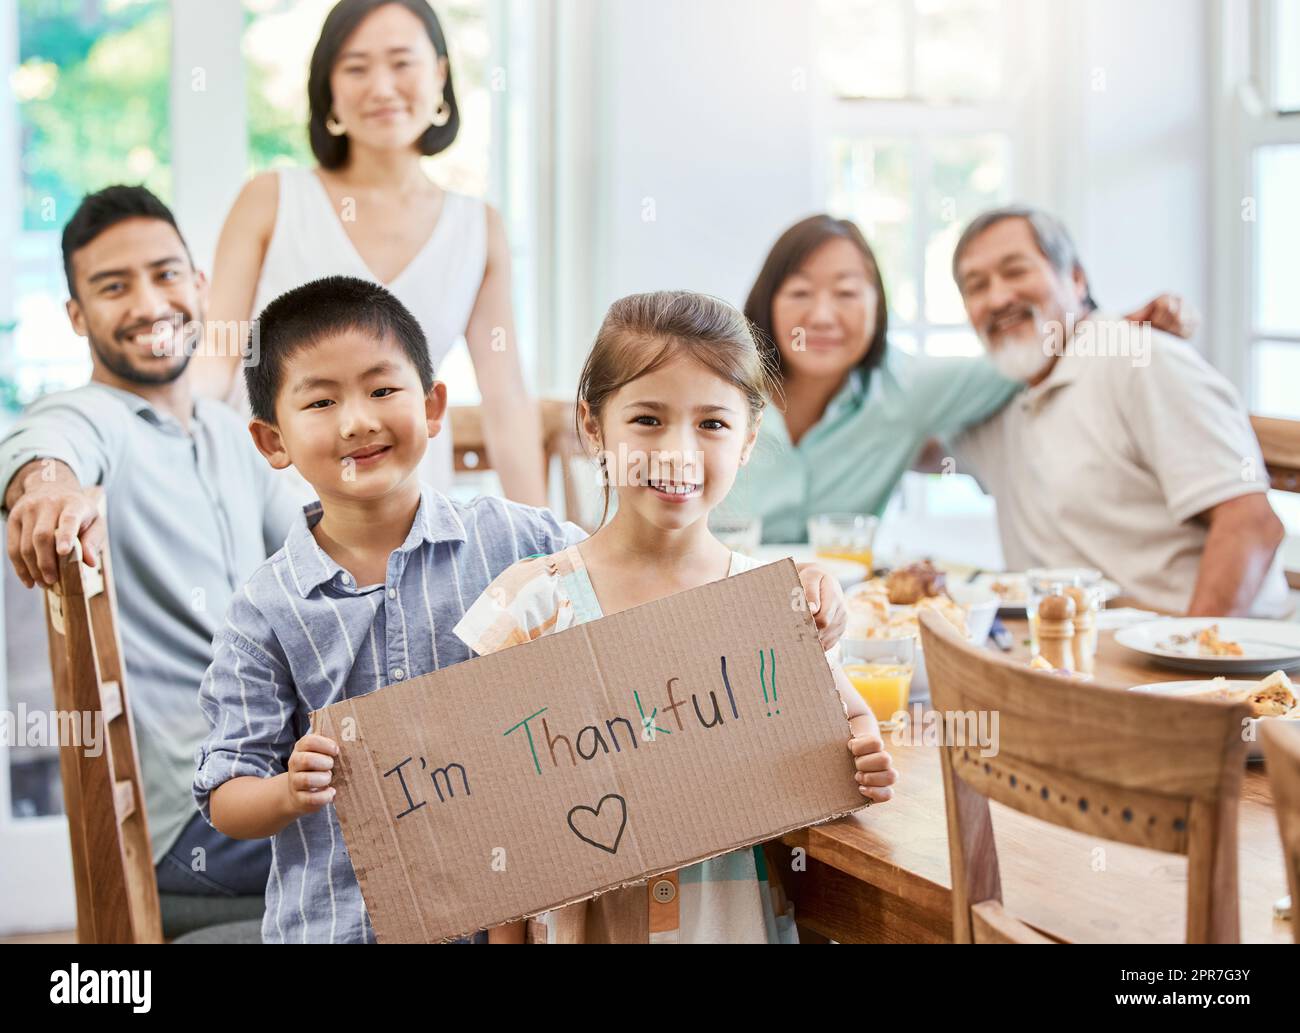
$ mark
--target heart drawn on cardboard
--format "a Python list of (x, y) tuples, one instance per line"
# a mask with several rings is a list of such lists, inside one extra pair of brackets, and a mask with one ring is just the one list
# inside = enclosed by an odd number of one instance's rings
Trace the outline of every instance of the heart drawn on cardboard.
[[(625, 798), (617, 794), (611, 793), (603, 796), (595, 808), (581, 804), (570, 809), (566, 821), (571, 829), (582, 841), (615, 855), (627, 825), (627, 806)], [(617, 807), (611, 806), (610, 813), (605, 818), (601, 818), (601, 812), (608, 801), (617, 801)], [(576, 818), (581, 818), (583, 826), (591, 835), (579, 828)], [(614, 830), (614, 815), (617, 810), (618, 814), (616, 834)]]

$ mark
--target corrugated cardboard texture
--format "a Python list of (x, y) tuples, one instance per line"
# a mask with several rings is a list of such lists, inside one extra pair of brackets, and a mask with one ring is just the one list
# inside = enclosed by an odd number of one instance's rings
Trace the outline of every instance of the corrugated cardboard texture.
[(465, 934), (539, 912), (861, 808), (847, 746), (850, 730), (792, 562), (785, 560), (483, 658), (474, 659), (316, 712), (312, 727), (340, 743), (335, 808), (379, 942), (430, 942)]

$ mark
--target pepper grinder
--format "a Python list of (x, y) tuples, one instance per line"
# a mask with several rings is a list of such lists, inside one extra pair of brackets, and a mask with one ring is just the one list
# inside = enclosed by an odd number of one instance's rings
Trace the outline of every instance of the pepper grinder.
[(1076, 668), (1074, 661), (1075, 617), (1076, 609), (1074, 600), (1066, 594), (1045, 596), (1038, 604), (1038, 628), (1039, 654), (1055, 669), (1073, 672)]

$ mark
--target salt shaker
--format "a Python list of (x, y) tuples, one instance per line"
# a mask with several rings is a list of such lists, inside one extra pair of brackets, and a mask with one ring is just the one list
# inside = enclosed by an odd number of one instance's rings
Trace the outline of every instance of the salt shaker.
[(1074, 634), (1072, 649), (1075, 672), (1090, 674), (1094, 672), (1097, 643), (1096, 632), (1096, 615), (1090, 603), (1087, 591), (1081, 587), (1072, 586), (1065, 588), (1064, 593), (1075, 603)]

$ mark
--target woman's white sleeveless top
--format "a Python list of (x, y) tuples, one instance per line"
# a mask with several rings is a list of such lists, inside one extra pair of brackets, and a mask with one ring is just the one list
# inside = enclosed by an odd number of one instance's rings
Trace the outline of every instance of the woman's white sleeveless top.
[[(457, 339), (464, 334), (485, 274), (487, 247), (486, 210), (483, 201), (448, 191), (437, 223), (421, 250), (387, 287), (415, 316), (426, 335), (435, 374)], [(352, 243), (320, 178), (309, 167), (278, 170), (279, 196), (275, 227), (265, 255), (254, 298), (254, 318), (272, 299), (297, 286), (329, 275), (347, 275), (378, 282)], [(444, 420), (442, 432), (431, 441), (420, 467), (420, 479), (444, 493), (450, 489), (453, 471), (450, 423)], [(248, 411), (242, 375), (234, 390), (238, 406)]]

